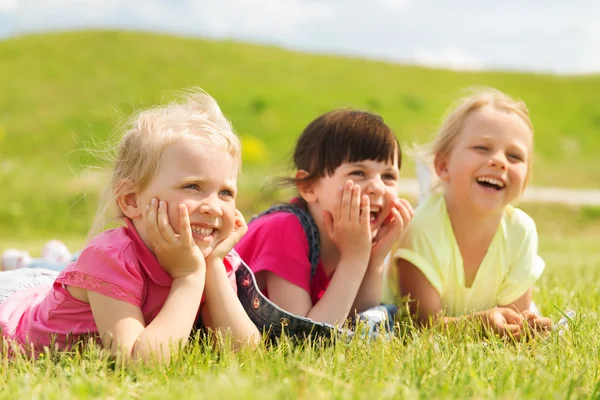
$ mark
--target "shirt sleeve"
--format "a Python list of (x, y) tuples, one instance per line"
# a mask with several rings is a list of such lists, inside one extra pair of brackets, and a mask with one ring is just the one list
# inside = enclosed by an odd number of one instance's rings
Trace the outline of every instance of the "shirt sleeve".
[(300, 222), (295, 215), (287, 213), (276, 213), (262, 217), (264, 221), (257, 221), (249, 226), (249, 230), (240, 242), (236, 249), (255, 274), (262, 271), (269, 271), (310, 293), (310, 278), (311, 266), (308, 257), (308, 241)]
[[(398, 259), (403, 259), (409, 262), (419, 269), (437, 292), (442, 296), (444, 293), (444, 276), (441, 269), (442, 261), (442, 256), (440, 253), (444, 247), (443, 243), (438, 243), (436, 232), (428, 230), (420, 220), (415, 220), (410, 222), (405, 232), (403, 232), (393, 256), (393, 265), (395, 265)], [(398, 286), (399, 278), (396, 271), (395, 282), (397, 288)], [(397, 268), (389, 268), (395, 271)]]
[(74, 286), (141, 307), (142, 303), (144, 284), (139, 265), (131, 247), (124, 250), (110, 245), (98, 245), (85, 248), (72, 268), (66, 271), (57, 278), (58, 283)]
[(517, 221), (513, 225), (509, 233), (509, 249), (517, 249), (509, 259), (511, 260), (507, 274), (504, 278), (498, 293), (497, 302), (500, 305), (509, 305), (525, 294), (528, 289), (532, 287), (542, 274), (545, 267), (545, 263), (538, 255), (538, 238), (535, 223), (529, 216), (520, 210), (515, 210), (520, 212), (515, 214)]
[(227, 254), (224, 260), (224, 263), (227, 274), (228, 277), (233, 290), (237, 293), (237, 287), (236, 272), (239, 268), (241, 264), (241, 259), (239, 255), (235, 250), (231, 250), (231, 252)]

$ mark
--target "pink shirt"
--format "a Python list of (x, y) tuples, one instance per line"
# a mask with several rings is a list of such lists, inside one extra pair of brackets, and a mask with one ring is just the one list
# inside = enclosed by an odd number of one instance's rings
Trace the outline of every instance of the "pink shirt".
[[(247, 232), (240, 241), (235, 248), (241, 257), (248, 265), (255, 274), (262, 271), (269, 271), (310, 293), (313, 305), (322, 297), (329, 284), (330, 280), (326, 275), (320, 259), (314, 277), (310, 280), (311, 265), (308, 258), (309, 250), (308, 240), (298, 217), (293, 214), (285, 212), (277, 212), (260, 217), (251, 223)], [(263, 292), (268, 298), (268, 292)]]
[[(83, 251), (78, 260), (61, 271), (52, 286), (35, 287), (16, 293), (5, 300), (0, 306), (0, 325), (3, 335), (23, 344), (29, 343), (40, 349), (54, 341), (61, 349), (68, 349), (73, 342), (69, 338), (90, 334), (97, 334), (97, 329), (92, 313), (90, 305), (76, 299), (65, 289), (65, 285), (78, 287), (129, 303), (141, 309), (146, 325), (152, 321), (160, 311), (171, 289), (172, 278), (158, 263), (157, 259), (141, 239), (131, 222), (127, 219), (127, 226), (106, 231), (95, 237)], [(236, 291), (235, 271), (240, 265), (239, 256), (233, 251), (225, 258), (225, 266), (232, 286)]]

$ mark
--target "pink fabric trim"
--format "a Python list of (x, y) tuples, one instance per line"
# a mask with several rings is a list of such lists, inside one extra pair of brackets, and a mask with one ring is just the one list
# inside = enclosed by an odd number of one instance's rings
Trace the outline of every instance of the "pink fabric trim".
[(141, 308), (142, 304), (141, 299), (132, 292), (113, 283), (107, 282), (96, 277), (77, 271), (64, 272), (63, 278), (57, 279), (57, 281), (64, 284), (82, 288), (102, 295), (126, 302)]

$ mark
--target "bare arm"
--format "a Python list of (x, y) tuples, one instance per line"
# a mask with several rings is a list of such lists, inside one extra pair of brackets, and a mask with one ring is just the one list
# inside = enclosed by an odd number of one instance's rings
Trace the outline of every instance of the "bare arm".
[(225, 331), (230, 330), (234, 340), (233, 344), (235, 349), (239, 348), (244, 342), (248, 342), (258, 343), (261, 339), (261, 334), (246, 313), (231, 286), (222, 259), (213, 259), (208, 262), (206, 276), (206, 290), (205, 288), (206, 301), (201, 310), (203, 319), (208, 327), (218, 331)]
[(235, 228), (228, 237), (218, 244), (206, 260), (207, 265), (206, 278), (206, 302), (201, 311), (203, 319), (208, 327), (217, 331), (231, 331), (234, 340), (233, 345), (236, 350), (246, 342), (258, 343), (261, 339), (261, 334), (248, 316), (241, 304), (229, 281), (224, 263), (224, 259), (247, 231), (247, 226), (241, 212), (236, 210)]
[(495, 332), (503, 336), (512, 336), (516, 338), (520, 337), (522, 327), (525, 319), (517, 310), (498, 307), (457, 317), (440, 316), (442, 309), (441, 297), (422, 272), (411, 263), (403, 259), (398, 259), (396, 263), (399, 274), (401, 296), (409, 296), (409, 310), (414, 319), (420, 324), (427, 325), (437, 322), (447, 325), (468, 318), (477, 320), (485, 326), (490, 328)]
[(340, 191), (340, 201), (336, 204), (333, 214), (325, 211), (323, 215), (325, 230), (322, 234), (326, 233), (339, 250), (340, 258), (327, 289), (320, 299), (313, 306), (310, 294), (303, 289), (271, 273), (267, 273), (266, 280), (267, 288), (271, 301), (288, 311), (320, 322), (324, 322), (334, 325), (343, 325), (350, 312), (366, 271), (371, 251), (370, 212), (369, 199), (367, 195), (361, 196), (361, 188), (349, 179)]
[(388, 217), (381, 227), (375, 238), (371, 253), (368, 267), (353, 305), (352, 309), (360, 312), (380, 304), (382, 296), (383, 280), (383, 274), (385, 258), (390, 252), (395, 241), (397, 241), (402, 231), (412, 218), (414, 214), (411, 204), (405, 199), (396, 198), (387, 200), (392, 202), (393, 206)]
[(160, 312), (150, 324), (146, 327), (141, 310), (134, 305), (90, 291), (87, 292), (94, 319), (104, 348), (109, 349), (113, 355), (123, 356), (128, 360), (137, 360), (150, 361), (154, 356), (158, 361), (168, 364), (170, 360), (172, 350), (184, 346), (189, 336), (194, 323), (204, 286), (204, 273), (196, 273), (174, 279), (170, 292)]
[(309, 318), (319, 322), (323, 322), (335, 325), (342, 325), (347, 319), (364, 276), (359, 265), (354, 265), (341, 262), (331, 280), (327, 289), (319, 301), (313, 306), (310, 294), (302, 288), (270, 272), (266, 272), (266, 284), (270, 300), (288, 312)]

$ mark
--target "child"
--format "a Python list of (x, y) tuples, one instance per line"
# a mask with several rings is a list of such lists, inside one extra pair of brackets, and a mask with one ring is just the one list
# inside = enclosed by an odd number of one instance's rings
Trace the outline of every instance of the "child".
[[(412, 216), (412, 208), (408, 202), (397, 198), (399, 171), (401, 160), (400, 146), (392, 131), (379, 116), (360, 111), (342, 109), (329, 112), (319, 117), (308, 125), (298, 140), (293, 158), (297, 172), (291, 182), (298, 189), (299, 195), (289, 205), (270, 210), (250, 223), (248, 232), (235, 248), (256, 275), (258, 287), (268, 299), (284, 310), (294, 315), (330, 325), (343, 325), (347, 317), (379, 305), (381, 297), (383, 262), (395, 239)], [(282, 325), (290, 322), (286, 319), (282, 319)], [(255, 306), (259, 307), (258, 297)]]
[(550, 329), (550, 320), (529, 312), (532, 302), (532, 287), (543, 271), (545, 263), (537, 256), (538, 238), (534, 221), (522, 211), (509, 205), (520, 196), (528, 182), (533, 153), (533, 129), (526, 106), (495, 90), (484, 90), (464, 99), (447, 117), (431, 147), (435, 170), (440, 181), (441, 193), (432, 194), (416, 210), (414, 218), (403, 233), (386, 272), (387, 293), (383, 300), (399, 302), (405, 295), (410, 297), (410, 311), (419, 322), (426, 323), (432, 318), (444, 317), (445, 322), (470, 312), (498, 333), (519, 336), (526, 322), (538, 329)]
[[(154, 357), (168, 363), (173, 348), (185, 344), (199, 314), (207, 327), (217, 330), (230, 329), (237, 342), (259, 339), (259, 332), (247, 316), (237, 298), (234, 273), (241, 261), (232, 248), (247, 229), (242, 214), (235, 209), (236, 181), (241, 162), (239, 141), (214, 99), (204, 92), (188, 95), (186, 101), (144, 111), (135, 117), (119, 144), (111, 179), (89, 235), (104, 228), (108, 219), (118, 218), (124, 226), (99, 233), (90, 241), (77, 260), (58, 274), (52, 285), (42, 285), (48, 270), (24, 268), (8, 272), (21, 275), (21, 282), (34, 276), (41, 285), (11, 294), (0, 305), (0, 327), (4, 336), (23, 346), (32, 345), (38, 351), (52, 343), (62, 350), (72, 346), (71, 338), (91, 334), (107, 349), (126, 358), (148, 360)], [(31, 284), (19, 282), (13, 277), (12, 284), (0, 286), (0, 294)]]

